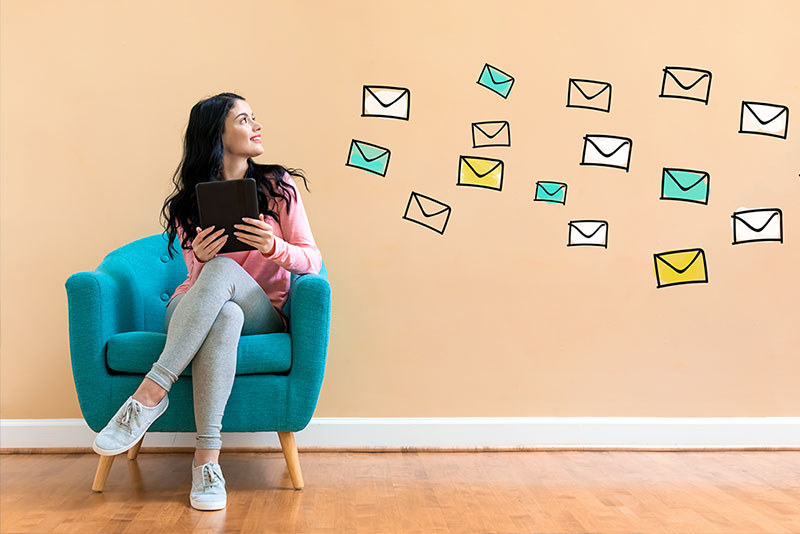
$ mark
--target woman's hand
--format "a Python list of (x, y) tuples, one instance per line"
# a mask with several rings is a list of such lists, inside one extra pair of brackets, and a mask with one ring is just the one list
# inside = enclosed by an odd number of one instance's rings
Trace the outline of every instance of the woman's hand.
[(275, 241), (272, 226), (264, 221), (264, 215), (260, 214), (258, 219), (244, 217), (243, 220), (250, 224), (235, 224), (234, 227), (245, 231), (233, 232), (237, 239), (256, 248), (263, 254), (268, 255), (274, 252)]
[(212, 234), (211, 232), (214, 228), (214, 225), (202, 230), (197, 226), (197, 235), (191, 244), (196, 258), (201, 262), (206, 262), (213, 258), (226, 242), (228, 237), (227, 235), (219, 237), (224, 230), (223, 227)]

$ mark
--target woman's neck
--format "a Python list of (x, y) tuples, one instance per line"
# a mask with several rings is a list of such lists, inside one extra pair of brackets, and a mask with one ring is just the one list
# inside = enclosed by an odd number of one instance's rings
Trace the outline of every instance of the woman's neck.
[(223, 156), (223, 163), (221, 171), (221, 177), (225, 180), (235, 180), (244, 178), (245, 175), (248, 168), (248, 164), (247, 159), (244, 158), (228, 159), (227, 156)]

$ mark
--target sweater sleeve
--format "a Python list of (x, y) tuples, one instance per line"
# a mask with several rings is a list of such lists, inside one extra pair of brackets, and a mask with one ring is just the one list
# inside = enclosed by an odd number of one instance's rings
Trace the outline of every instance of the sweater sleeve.
[(279, 200), (279, 224), (283, 238), (275, 236), (275, 246), (271, 255), (261, 254), (266, 258), (273, 261), (285, 269), (296, 274), (316, 274), (320, 271), (322, 259), (312, 234), (309, 223), (300, 195), (299, 189), (290, 175), (285, 172), (283, 180), (295, 188), (297, 201), (293, 201), (289, 212), (286, 211), (286, 202)]
[[(197, 259), (192, 248), (187, 249), (181, 248), (187, 268), (188, 275), (187, 280), (193, 284), (197, 279), (202, 269), (206, 262), (202, 262)], [(185, 235), (181, 226), (177, 226), (177, 235), (179, 246), (182, 242)]]

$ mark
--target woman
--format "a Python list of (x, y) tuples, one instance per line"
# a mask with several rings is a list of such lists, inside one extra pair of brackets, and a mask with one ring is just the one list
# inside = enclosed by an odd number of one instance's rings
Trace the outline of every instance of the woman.
[[(132, 448), (168, 406), (168, 390), (192, 361), (192, 381), (196, 422), (198, 433), (192, 467), (191, 506), (203, 510), (217, 510), (226, 507), (225, 481), (219, 463), (221, 420), (234, 381), (239, 335), (288, 331), (288, 319), (281, 310), (288, 297), (291, 274), (319, 273), (322, 256), (317, 248), (293, 177), (304, 177), (303, 173), (276, 165), (255, 164), (251, 159), (262, 154), (261, 129), (245, 99), (233, 93), (222, 93), (199, 102), (192, 108), (185, 136), (183, 158), (174, 175), (175, 190), (165, 202), (162, 211), (171, 246), (176, 236), (180, 241), (189, 276), (175, 291), (167, 305), (165, 317), (166, 343), (163, 351), (138, 388), (95, 439), (93, 449), (100, 455), (116, 455)], [(198, 228), (199, 214), (195, 194), (195, 184), (206, 181), (233, 180), (253, 177), (257, 184), (260, 215), (258, 219), (245, 218), (232, 236), (222, 235), (224, 229)], [(254, 250), (216, 254), (230, 237), (253, 246)]]

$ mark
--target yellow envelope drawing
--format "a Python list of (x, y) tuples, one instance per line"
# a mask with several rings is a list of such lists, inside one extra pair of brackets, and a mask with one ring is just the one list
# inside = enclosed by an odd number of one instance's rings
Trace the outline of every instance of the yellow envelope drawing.
[(510, 127), (508, 121), (486, 121), (472, 123), (472, 130), (473, 148), (500, 146), (511, 146)]
[(412, 191), (404, 214), (402, 218), (414, 222), (439, 233), (443, 234), (449, 220), (451, 212), (451, 207), (439, 201), (425, 195)]
[(409, 89), (401, 87), (370, 85), (363, 85), (362, 112), (361, 117), (375, 117), (392, 118), (404, 120), (409, 120), (410, 104), (411, 93)]
[(708, 283), (708, 278), (706, 261), (704, 251), (700, 248), (676, 250), (654, 254), (655, 271), (657, 282), (657, 288), (692, 283)]
[(503, 171), (504, 164), (501, 160), (462, 155), (459, 159), (459, 177), (456, 185), (478, 187), (500, 191), (502, 189)]
[(685, 67), (668, 66), (663, 69), (663, 74), (661, 92), (659, 96), (665, 98), (675, 98), (705, 102), (707, 106), (709, 98), (712, 73), (708, 70)]
[(741, 110), (740, 125), (739, 133), (747, 133), (771, 136), (786, 139), (787, 135), (789, 109), (782, 105), (757, 102), (743, 101)]
[(612, 86), (609, 82), (569, 78), (568, 90), (567, 107), (590, 109), (606, 112), (610, 112)]

